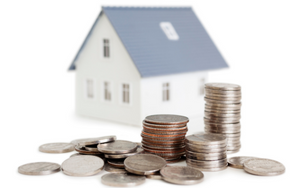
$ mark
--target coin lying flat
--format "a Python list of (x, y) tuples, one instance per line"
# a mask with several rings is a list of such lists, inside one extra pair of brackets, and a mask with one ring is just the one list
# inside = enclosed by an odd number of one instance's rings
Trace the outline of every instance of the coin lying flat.
[(205, 84), (205, 88), (206, 88), (214, 90), (218, 90), (233, 91), (240, 91), (241, 89), (241, 87), (240, 86), (236, 84), (222, 83), (207, 83)]
[(119, 187), (127, 187), (136, 186), (141, 184), (145, 182), (146, 178), (144, 176), (140, 176), (134, 175), (125, 174), (109, 173), (111, 174), (106, 174), (101, 177), (101, 182), (106, 185), (110, 186)]
[(85, 150), (96, 152), (99, 152), (97, 146), (98, 145), (87, 145), (83, 147)]
[(74, 145), (70, 143), (50, 143), (42, 145), (39, 147), (39, 151), (46, 153), (65, 153), (69, 152), (74, 151)]
[(47, 162), (37, 162), (33, 163), (30, 163), (23, 165), (18, 168), (18, 172), (25, 175), (46, 175), (55, 173), (60, 171), (60, 165), (55, 163)]
[(158, 180), (162, 180), (163, 179), (160, 173), (158, 172), (153, 174), (147, 175), (146, 174), (146, 178), (151, 179)]
[(124, 163), (124, 159), (110, 159), (106, 161), (109, 162), (107, 163), (114, 167), (119, 168), (125, 168)]
[(188, 122), (190, 120), (187, 117), (178, 115), (164, 114), (158, 115), (151, 115), (146, 117), (145, 120), (146, 122), (151, 123), (165, 125), (180, 124), (184, 124)]
[(78, 144), (76, 147), (75, 145), (75, 151), (76, 151), (83, 154), (94, 155), (98, 155), (103, 154), (99, 151), (91, 151), (80, 148), (79, 148)]
[(87, 155), (83, 155), (81, 156), (77, 156), (71, 157), (66, 160), (62, 163), (62, 170), (66, 175), (75, 176), (88, 176), (93, 175), (98, 173), (102, 170), (104, 166), (104, 162), (101, 158), (94, 156)]
[(233, 157), (228, 159), (228, 163), (230, 167), (242, 169), (244, 168), (244, 162), (250, 159), (253, 159), (257, 157), (252, 157), (240, 156), (236, 156), (238, 157)]
[(125, 168), (128, 171), (135, 174), (142, 175), (146, 175), (151, 174), (158, 171), (166, 165), (166, 160), (156, 155), (150, 154), (141, 154), (132, 156), (126, 158), (124, 162)]
[(223, 144), (227, 142), (227, 138), (221, 135), (212, 134), (206, 133), (198, 133), (200, 134), (189, 135), (191, 136), (186, 136), (186, 142), (193, 144), (211, 145), (214, 144)]
[(116, 136), (112, 135), (108, 136), (106, 136), (93, 138), (89, 138), (79, 139), (71, 141), (72, 144), (76, 145), (80, 144), (78, 145), (84, 145), (82, 146), (89, 145), (95, 145), (101, 143), (103, 143), (112, 142), (116, 140)]
[(136, 151), (137, 149), (137, 144), (133, 142), (122, 140), (116, 140), (116, 141), (108, 143), (103, 144), (99, 144), (98, 146), (98, 150), (103, 153), (108, 154), (116, 154), (131, 153)]
[(204, 177), (204, 174), (200, 171), (196, 169), (190, 167), (184, 166), (167, 166), (163, 168), (162, 168), (160, 172), (164, 180), (168, 182), (176, 184), (185, 185), (196, 184), (202, 181)]
[(113, 173), (120, 173), (124, 174), (127, 173), (125, 174), (129, 173), (123, 168), (117, 168), (112, 166), (108, 164), (106, 164), (104, 170), (105, 168), (105, 171)]
[(253, 158), (255, 159), (250, 159), (244, 162), (244, 170), (249, 173), (251, 174), (263, 176), (270, 176), (283, 174), (285, 172), (285, 168), (284, 165), (277, 161), (269, 159), (257, 158)]
[(117, 159), (123, 159), (128, 157), (131, 156), (141, 153), (144, 151), (142, 148), (137, 148), (136, 152), (129, 153), (123, 154), (107, 154), (103, 155), (106, 157), (104, 158)]

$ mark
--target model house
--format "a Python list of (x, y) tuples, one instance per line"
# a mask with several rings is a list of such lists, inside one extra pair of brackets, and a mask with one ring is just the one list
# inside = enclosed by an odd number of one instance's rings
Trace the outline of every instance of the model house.
[(191, 117), (203, 114), (204, 97), (204, 84), (207, 78), (208, 71), (228, 67), (226, 63), (201, 23), (191, 8), (187, 7), (103, 7), (70, 67), (69, 70), (76, 70), (76, 110), (78, 114), (135, 125), (142, 125), (142, 121), (148, 114), (179, 114)]

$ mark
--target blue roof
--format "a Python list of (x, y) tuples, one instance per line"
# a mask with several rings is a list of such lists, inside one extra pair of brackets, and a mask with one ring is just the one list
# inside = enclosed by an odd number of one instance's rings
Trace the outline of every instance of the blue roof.
[[(106, 14), (125, 47), (133, 61), (142, 78), (147, 77), (196, 71), (226, 68), (228, 66), (201, 23), (193, 11), (191, 7), (170, 8), (162, 7), (102, 7), (102, 11)], [(170, 22), (173, 26), (179, 36), (179, 40), (169, 40), (166, 35), (160, 27), (160, 22)], [(94, 28), (94, 24), (84, 43), (75, 58), (69, 70), (74, 70), (76, 61), (78, 57)], [(98, 21), (100, 14), (95, 23)]]

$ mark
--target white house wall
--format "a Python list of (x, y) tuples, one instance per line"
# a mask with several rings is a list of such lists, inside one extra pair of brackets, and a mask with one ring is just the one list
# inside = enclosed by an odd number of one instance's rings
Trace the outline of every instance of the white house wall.
[[(92, 33), (80, 55), (76, 63), (76, 109), (77, 113), (87, 116), (100, 118), (130, 124), (140, 124), (141, 111), (140, 104), (140, 76), (130, 57), (108, 19), (106, 15), (102, 14)], [(122, 99), (121, 83), (130, 83), (130, 104), (123, 104)], [(93, 100), (86, 97), (86, 79), (90, 79), (94, 81), (95, 93), (95, 97)], [(104, 91), (103, 84), (104, 80), (110, 82), (111, 86), (111, 102), (106, 102), (104, 99)], [(103, 38), (108, 38), (110, 42), (110, 58), (108, 59), (103, 58)]]
[[(148, 115), (155, 114), (177, 114), (186, 116), (191, 117), (199, 116), (203, 114), (204, 106), (204, 95), (200, 93), (201, 87), (203, 87), (203, 83), (207, 78), (207, 72), (195, 72), (191, 73), (187, 73), (170, 75), (153, 77), (147, 78), (143, 78), (141, 81), (142, 117), (142, 119)], [(163, 83), (170, 83), (170, 101), (163, 101)]]

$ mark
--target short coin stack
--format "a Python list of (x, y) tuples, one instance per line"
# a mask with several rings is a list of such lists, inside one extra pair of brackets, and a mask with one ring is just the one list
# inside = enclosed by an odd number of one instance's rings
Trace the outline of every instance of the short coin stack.
[(215, 134), (205, 133), (198, 134), (187, 136), (185, 141), (186, 145), (186, 162), (188, 166), (196, 168), (202, 171), (217, 171), (225, 169), (228, 165), (227, 161), (227, 157), (226, 150), (227, 140), (225, 136)]
[(152, 116), (147, 116), (143, 122), (143, 130), (141, 135), (142, 137), (142, 146), (145, 152), (155, 154), (165, 159), (169, 163), (176, 162), (180, 160), (185, 153), (185, 146), (184, 142), (186, 133), (188, 129), (187, 128), (187, 124), (189, 120), (187, 117), (178, 115), (150, 115)]
[(214, 133), (221, 134), (227, 137), (227, 153), (233, 153), (238, 152), (241, 147), (240, 138), (240, 124), (241, 94), (241, 87), (235, 84), (217, 83), (206, 83), (205, 86), (205, 102), (206, 100), (205, 109), (205, 115), (204, 119), (205, 127), (205, 131), (210, 133)]

